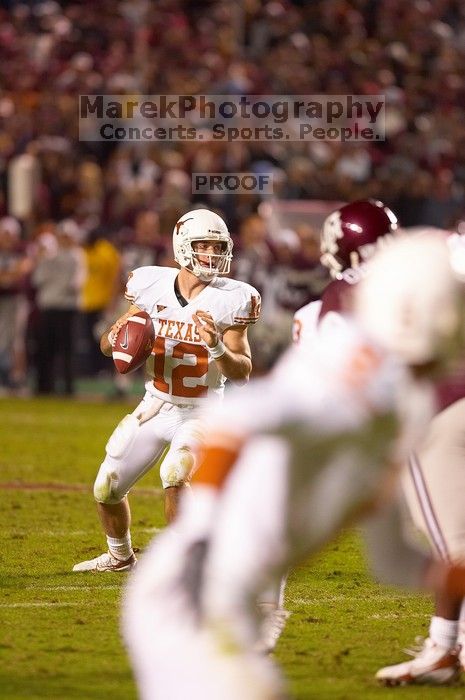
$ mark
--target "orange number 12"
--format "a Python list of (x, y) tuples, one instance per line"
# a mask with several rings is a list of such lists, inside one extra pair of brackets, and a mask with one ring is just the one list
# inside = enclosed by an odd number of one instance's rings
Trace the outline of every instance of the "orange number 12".
[(196, 398), (205, 396), (208, 390), (207, 386), (200, 385), (194, 386), (185, 386), (184, 381), (185, 378), (203, 378), (207, 372), (209, 355), (207, 350), (204, 346), (186, 342), (179, 342), (173, 347), (172, 354), (173, 359), (183, 359), (185, 355), (193, 355), (196, 359), (195, 365), (179, 364), (171, 370), (171, 390), (165, 374), (165, 338), (161, 336), (157, 336), (154, 346), (154, 385), (158, 390), (178, 397), (189, 398)]

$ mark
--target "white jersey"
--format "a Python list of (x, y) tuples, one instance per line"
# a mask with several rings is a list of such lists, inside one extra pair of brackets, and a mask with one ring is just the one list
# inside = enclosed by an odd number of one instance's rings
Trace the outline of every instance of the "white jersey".
[(290, 347), (268, 377), (253, 382), (239, 392), (232, 391), (226, 403), (212, 411), (211, 422), (220, 432), (232, 430), (245, 436), (261, 432), (273, 432), (288, 424), (303, 423), (318, 434), (325, 434), (348, 430), (356, 430), (369, 422), (372, 416), (397, 412), (397, 388), (401, 380), (405, 382), (405, 371), (396, 361), (379, 352), (349, 319), (338, 314), (341, 324), (322, 324), (311, 346)]
[(179, 405), (192, 405), (202, 403), (206, 397), (223, 395), (225, 379), (197, 331), (192, 316), (199, 309), (210, 313), (220, 334), (224, 333), (228, 328), (253, 324), (258, 319), (260, 310), (260, 296), (257, 290), (247, 283), (217, 276), (192, 300), (183, 307), (175, 294), (174, 282), (179, 272), (178, 268), (149, 266), (136, 269), (130, 275), (126, 290), (126, 299), (151, 315), (155, 330), (155, 339), (152, 355), (145, 365), (152, 379), (145, 384), (148, 391), (162, 400)]
[(347, 317), (340, 313), (332, 310), (327, 312), (321, 317), (322, 301), (318, 300), (306, 305), (297, 310), (294, 315), (292, 332), (293, 336), (293, 342), (297, 345), (303, 345), (310, 347), (315, 340), (317, 334), (321, 329), (325, 328), (341, 326), (347, 322)]
[(322, 300), (318, 300), (305, 305), (297, 310), (294, 315), (292, 333), (294, 343), (298, 344), (312, 342), (317, 331), (318, 321), (322, 305)]
[[(300, 522), (308, 517), (313, 522), (305, 546), (313, 550), (322, 545), (345, 521), (349, 514), (379, 495), (380, 479), (389, 464), (402, 464), (412, 447), (424, 436), (430, 416), (425, 415), (423, 403), (416, 400), (416, 385), (403, 365), (374, 346), (347, 317), (340, 316), (342, 325), (329, 325), (319, 330), (311, 346), (291, 347), (270, 375), (250, 384), (239, 393), (232, 391), (225, 402), (208, 415), (209, 432), (224, 444), (241, 445), (245, 440), (245, 451), (237, 464), (244, 462), (249, 466), (253, 460), (246, 457), (255, 444), (263, 445), (270, 440), (276, 450), (278, 444), (287, 445), (288, 457), (289, 503), (285, 506)], [(263, 472), (273, 473), (274, 457), (263, 458)], [(298, 532), (293, 536), (289, 525), (293, 551), (300, 552)], [(316, 512), (318, 500), (325, 491), (325, 507)], [(230, 478), (239, 479), (234, 470)]]

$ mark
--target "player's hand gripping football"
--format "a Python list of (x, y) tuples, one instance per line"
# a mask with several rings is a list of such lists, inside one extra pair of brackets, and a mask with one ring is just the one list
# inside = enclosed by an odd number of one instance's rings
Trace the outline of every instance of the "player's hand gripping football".
[(117, 337), (119, 332), (126, 322), (128, 318), (135, 314), (133, 310), (130, 310), (122, 316), (112, 325), (108, 334), (108, 340), (111, 346), (114, 347), (116, 342)]
[(209, 348), (215, 347), (218, 343), (220, 339), (220, 335), (216, 327), (216, 325), (210, 313), (198, 309), (197, 312), (192, 315), (197, 331), (202, 339)]

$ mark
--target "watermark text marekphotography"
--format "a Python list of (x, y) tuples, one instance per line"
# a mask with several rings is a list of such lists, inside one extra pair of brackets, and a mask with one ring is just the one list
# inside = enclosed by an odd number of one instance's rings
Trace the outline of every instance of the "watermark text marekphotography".
[(192, 173), (192, 194), (199, 194), (214, 193), (221, 194), (273, 194), (273, 178), (272, 173), (262, 173), (258, 174), (249, 172), (243, 172), (239, 173)]
[(383, 141), (385, 133), (385, 99), (383, 95), (306, 95), (302, 96), (252, 95), (168, 95), (146, 96), (112, 95), (79, 95), (79, 139), (90, 141), (224, 141), (228, 142), (281, 141)]

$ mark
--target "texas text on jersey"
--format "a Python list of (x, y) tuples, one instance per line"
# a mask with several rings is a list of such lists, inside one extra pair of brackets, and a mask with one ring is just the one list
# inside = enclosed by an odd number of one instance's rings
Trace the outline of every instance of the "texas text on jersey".
[(145, 386), (149, 392), (161, 399), (178, 405), (198, 403), (207, 396), (223, 394), (225, 379), (197, 332), (192, 315), (200, 307), (210, 312), (220, 333), (224, 333), (229, 328), (254, 324), (260, 316), (260, 296), (257, 290), (247, 283), (221, 277), (214, 278), (195, 299), (187, 302), (176, 294), (175, 282), (179, 269), (150, 266), (137, 269), (130, 275), (126, 290), (126, 299), (149, 313), (154, 324), (156, 336), (152, 353), (147, 363), (147, 369), (152, 378)]

